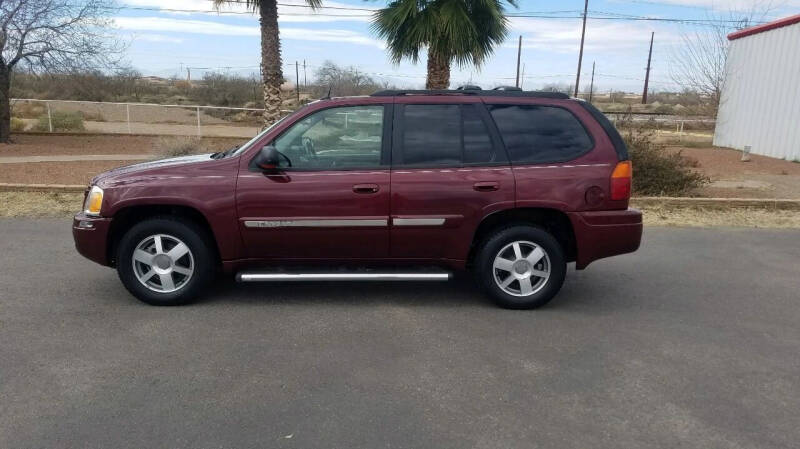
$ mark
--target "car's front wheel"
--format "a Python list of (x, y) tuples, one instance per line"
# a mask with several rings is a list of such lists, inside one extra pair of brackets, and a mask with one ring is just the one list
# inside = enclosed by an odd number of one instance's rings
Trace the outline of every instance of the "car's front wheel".
[(478, 280), (485, 291), (502, 307), (517, 309), (527, 309), (539, 307), (547, 303), (557, 294), (564, 282), (566, 271), (566, 262), (564, 252), (558, 241), (549, 233), (541, 228), (530, 226), (514, 226), (497, 231), (485, 241), (478, 254), (476, 267)]
[(169, 217), (158, 217), (137, 223), (126, 232), (117, 246), (117, 271), (124, 286), (137, 298), (151, 305), (170, 306), (187, 303), (196, 297), (213, 277), (214, 267), (211, 249), (203, 231), (193, 223)]

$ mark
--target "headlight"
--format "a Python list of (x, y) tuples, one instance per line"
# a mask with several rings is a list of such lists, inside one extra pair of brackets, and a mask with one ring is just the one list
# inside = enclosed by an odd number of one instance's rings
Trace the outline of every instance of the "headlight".
[(92, 186), (86, 198), (84, 206), (84, 214), (90, 215), (99, 216), (101, 211), (103, 196), (103, 190), (97, 186)]

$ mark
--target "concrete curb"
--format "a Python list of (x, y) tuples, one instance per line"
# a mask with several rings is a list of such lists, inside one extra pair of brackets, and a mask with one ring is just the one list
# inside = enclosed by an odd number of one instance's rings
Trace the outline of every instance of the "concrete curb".
[[(701, 198), (679, 197), (633, 197), (630, 204), (634, 207), (687, 207), (720, 209), (743, 208), (753, 208), (777, 210), (800, 210), (800, 200), (790, 199), (758, 199), (736, 198)], [(0, 183), (0, 192), (36, 192), (69, 193), (77, 192), (82, 193), (86, 189), (86, 185), (61, 185), (37, 184)]]
[(79, 185), (35, 184), (4, 183), (0, 183), (0, 192), (38, 192), (61, 193), (69, 193), (78, 192), (82, 193), (86, 189), (86, 185)]
[(704, 198), (682, 197), (635, 197), (631, 199), (631, 206), (645, 207), (649, 206), (709, 208), (718, 209), (755, 208), (777, 210), (800, 210), (800, 200), (790, 199), (760, 199), (738, 198)]

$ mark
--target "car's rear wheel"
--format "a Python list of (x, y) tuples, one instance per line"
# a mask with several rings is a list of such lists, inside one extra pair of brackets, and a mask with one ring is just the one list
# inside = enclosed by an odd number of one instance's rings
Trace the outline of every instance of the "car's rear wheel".
[(167, 306), (184, 304), (195, 298), (212, 278), (214, 271), (212, 252), (204, 232), (193, 223), (168, 217), (159, 217), (140, 222), (130, 228), (123, 236), (117, 247), (117, 269), (120, 279), (128, 290), (141, 301), (154, 305)]
[(514, 226), (497, 231), (486, 240), (479, 251), (475, 268), (479, 283), (498, 305), (508, 308), (519, 309), (527, 309), (539, 307), (549, 302), (558, 292), (563, 284), (566, 272), (566, 264), (564, 252), (558, 241), (550, 234), (541, 228), (530, 226)]

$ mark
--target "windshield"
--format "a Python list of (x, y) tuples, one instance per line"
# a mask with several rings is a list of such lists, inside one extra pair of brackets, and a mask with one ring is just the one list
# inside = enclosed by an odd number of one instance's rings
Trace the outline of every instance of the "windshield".
[(260, 132), (254, 137), (243, 145), (239, 147), (236, 151), (231, 154), (231, 156), (236, 156), (242, 153), (248, 149), (263, 137), (267, 133), (273, 129), (288, 118), (293, 116), (303, 110), (307, 106), (303, 106), (295, 111), (283, 117), (268, 127), (264, 129)]

